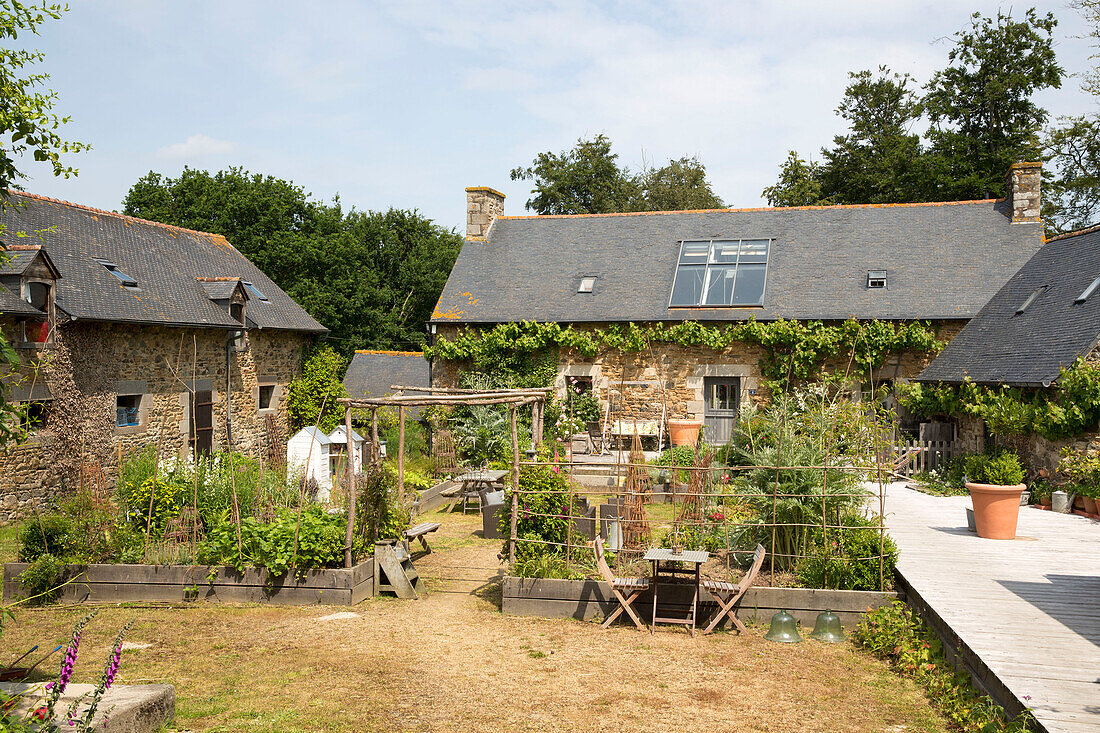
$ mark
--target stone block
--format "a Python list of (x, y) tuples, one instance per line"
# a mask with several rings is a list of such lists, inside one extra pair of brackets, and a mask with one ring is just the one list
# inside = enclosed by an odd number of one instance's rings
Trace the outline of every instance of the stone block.
[[(149, 685), (115, 685), (106, 692), (93, 719), (93, 728), (106, 733), (146, 733), (157, 729), (175, 716), (175, 691), (173, 685), (153, 684)], [(16, 707), (16, 714), (20, 717), (38, 705), (44, 694), (43, 689), (44, 683), (0, 683), (0, 689), (11, 695), (23, 695)], [(55, 709), (60, 716), (79, 697), (94, 691), (94, 686), (89, 684), (69, 684), (61, 696)], [(78, 718), (87, 708), (86, 704), (77, 708)], [(58, 725), (63, 731), (66, 727), (64, 721), (58, 720)]]

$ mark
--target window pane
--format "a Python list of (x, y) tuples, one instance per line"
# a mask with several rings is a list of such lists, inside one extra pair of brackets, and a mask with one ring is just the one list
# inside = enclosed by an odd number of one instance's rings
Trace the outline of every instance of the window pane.
[(769, 240), (743, 240), (741, 243), (740, 263), (766, 263), (767, 261), (769, 246)]
[(739, 270), (736, 285), (736, 289), (730, 302), (734, 305), (761, 305), (765, 286), (766, 265), (760, 264), (741, 264)]
[(671, 302), (671, 306), (694, 306), (700, 304), (703, 290), (703, 284), (706, 270), (706, 266), (686, 266), (682, 265), (678, 267), (674, 282)]
[(710, 243), (705, 241), (684, 241), (679, 263), (684, 264), (706, 264), (710, 248)]
[(709, 268), (705, 302), (706, 305), (730, 305), (734, 292), (734, 284), (737, 273), (737, 266), (715, 265)]
[(735, 264), (737, 260), (739, 245), (739, 241), (713, 241), (711, 263), (724, 263)]

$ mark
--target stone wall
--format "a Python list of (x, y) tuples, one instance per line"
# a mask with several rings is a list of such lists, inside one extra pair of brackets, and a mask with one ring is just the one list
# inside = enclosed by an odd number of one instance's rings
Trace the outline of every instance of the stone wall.
[[(22, 356), (42, 363), (36, 382), (44, 382), (52, 398), (47, 423), (22, 444), (0, 455), (0, 523), (22, 515), (78, 487), (82, 464), (98, 464), (113, 487), (120, 458), (149, 444), (156, 445), (161, 456), (186, 456), (189, 450), (189, 387), (214, 392), (213, 449), (227, 448), (226, 407), (230, 407), (233, 447), (253, 456), (264, 457), (268, 448), (266, 413), (275, 414), (282, 442), (287, 438), (286, 386), (299, 372), (307, 335), (278, 331), (248, 331), (243, 351), (229, 353), (229, 388), (227, 401), (227, 334), (225, 330), (154, 327), (79, 322), (61, 325), (51, 348)], [(116, 399), (119, 394), (140, 394), (139, 426), (116, 426)], [(271, 409), (262, 411), (257, 408), (260, 383), (275, 385)]]
[[(762, 347), (738, 342), (720, 350), (700, 346), (688, 347), (675, 344), (655, 343), (648, 351), (623, 354), (615, 350), (590, 359), (569, 349), (562, 349), (559, 355), (557, 394), (563, 396), (567, 377), (585, 377), (591, 379), (596, 394), (606, 409), (608, 394), (616, 393), (616, 409), (610, 419), (649, 421), (659, 421), (664, 413), (665, 419), (704, 418), (704, 381), (706, 377), (739, 377), (742, 401), (765, 402), (768, 397), (759, 363), (767, 355)], [(913, 378), (934, 358), (930, 354), (907, 352), (892, 357), (874, 375), (876, 381)], [(457, 386), (461, 364), (436, 360), (432, 363), (432, 381), (435, 386)], [(961, 329), (966, 321), (949, 321), (940, 325), (939, 337), (950, 341)], [(439, 325), (437, 336), (452, 340), (458, 333), (458, 326)], [(839, 358), (827, 365), (831, 369), (843, 372), (848, 365), (848, 359)], [(577, 326), (579, 330), (596, 326)]]

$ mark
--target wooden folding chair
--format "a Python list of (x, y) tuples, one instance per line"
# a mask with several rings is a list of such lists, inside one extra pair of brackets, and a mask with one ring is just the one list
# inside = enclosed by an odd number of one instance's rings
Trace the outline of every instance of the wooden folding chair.
[(703, 633), (708, 635), (727, 615), (739, 632), (744, 633), (748, 630), (736, 616), (735, 605), (753, 584), (763, 562), (766, 552), (764, 547), (758, 544), (754, 553), (753, 561), (748, 571), (738, 584), (734, 584), (727, 582), (704, 579), (702, 585), (714, 598), (720, 607), (709, 622)]
[[(609, 585), (620, 606), (603, 621), (602, 628), (606, 628), (625, 610), (638, 628), (644, 630), (645, 625), (632, 606), (642, 591), (647, 590), (649, 586), (649, 578), (620, 578), (613, 575), (604, 557), (604, 545), (601, 537), (598, 533), (592, 544), (594, 549), (597, 567), (601, 576)], [(630, 591), (629, 595), (624, 597), (623, 591)]]

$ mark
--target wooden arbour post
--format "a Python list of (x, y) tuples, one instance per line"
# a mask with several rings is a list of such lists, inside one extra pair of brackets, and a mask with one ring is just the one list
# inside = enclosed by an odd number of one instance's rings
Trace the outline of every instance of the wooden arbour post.
[(348, 514), (346, 532), (345, 557), (345, 568), (351, 568), (354, 562), (353, 551), (353, 542), (356, 507), (356, 493), (354, 463), (353, 459), (354, 443), (352, 428), (352, 405), (346, 404), (344, 420), (346, 436), (346, 467), (347, 479), (346, 483), (348, 495)]
[(518, 520), (519, 476), (519, 449), (517, 423), (517, 405), (510, 405), (510, 423), (513, 458), (512, 467), (512, 502), (510, 526), (509, 553), (509, 562), (514, 564), (516, 551)]
[(405, 500), (404, 469), (405, 426), (405, 406), (398, 406), (398, 461), (397, 470), (398, 496), (399, 506), (403, 507)]

